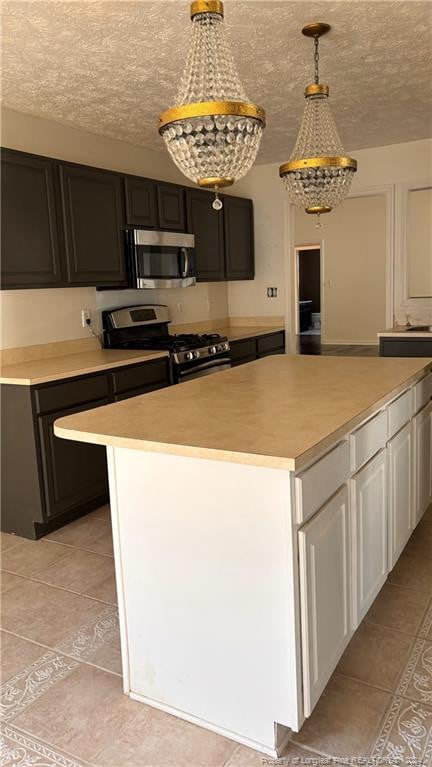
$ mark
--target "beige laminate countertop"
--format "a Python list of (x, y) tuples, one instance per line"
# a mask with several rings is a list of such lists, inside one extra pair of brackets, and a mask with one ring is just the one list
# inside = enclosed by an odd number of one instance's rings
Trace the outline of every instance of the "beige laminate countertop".
[[(424, 338), (428, 338), (432, 339), (432, 330), (426, 331), (412, 330), (408, 330), (408, 326), (395, 326), (395, 327), (381, 331), (377, 333), (378, 338), (383, 337), (390, 337), (417, 338), (419, 337)], [(425, 326), (428, 323), (424, 323)]]
[(55, 433), (60, 437), (104, 445), (247, 464), (296, 470), (357, 425), (370, 414), (432, 368), (432, 360), (407, 358), (372, 358), (295, 355), (278, 355), (265, 358), (207, 377), (60, 419), (55, 424)]
[(96, 350), (24, 362), (2, 366), (0, 373), (0, 383), (4, 384), (27, 385), (36, 385), (107, 370), (111, 368), (140, 363), (167, 356), (166, 352), (127, 351), (95, 349)]

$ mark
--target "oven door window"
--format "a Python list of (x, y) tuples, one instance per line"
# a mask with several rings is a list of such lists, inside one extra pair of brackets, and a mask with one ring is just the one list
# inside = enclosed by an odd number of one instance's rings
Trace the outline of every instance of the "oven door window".
[(193, 267), (190, 249), (181, 247), (157, 246), (145, 245), (147, 246), (136, 246), (137, 272), (137, 277), (149, 277), (159, 279), (179, 279), (193, 274)]

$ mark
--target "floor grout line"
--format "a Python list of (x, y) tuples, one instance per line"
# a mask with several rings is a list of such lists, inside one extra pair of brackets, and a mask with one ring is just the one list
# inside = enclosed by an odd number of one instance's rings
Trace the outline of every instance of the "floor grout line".
[[(64, 591), (75, 595), (84, 597), (103, 604), (117, 608), (117, 602), (109, 602), (93, 596), (65, 587), (52, 584), (34, 577), (11, 571), (1, 568), (0, 573), (4, 572), (21, 578), (25, 580), (51, 587), (60, 591)], [(12, 586), (6, 593), (13, 590), (16, 586)]]
[(38, 540), (44, 540), (48, 543), (55, 543), (56, 545), (60, 545), (68, 548), (96, 554), (113, 559), (115, 555), (106, 553), (83, 547), (81, 547), (52, 539), (50, 540), (42, 539)]
[[(336, 674), (350, 680), (358, 683), (364, 685), (369, 688), (374, 689), (389, 695), (392, 699), (394, 697), (401, 698), (410, 702), (420, 704), (423, 702), (418, 699), (413, 698), (401, 693), (397, 692), (397, 687), (394, 691), (383, 688), (377, 685), (374, 685), (365, 681), (349, 675), (340, 671), (335, 670), (334, 674)], [(407, 664), (405, 664), (397, 679), (397, 684), (399, 684), (401, 677), (405, 670)]]
[[(403, 636), (404, 637), (408, 637), (412, 639), (420, 639), (424, 638), (419, 634), (415, 634), (403, 631), (384, 624), (379, 623), (375, 621), (368, 620), (366, 615), (365, 617), (360, 625), (366, 624), (374, 626), (388, 630), (394, 632)], [(420, 631), (423, 625), (424, 620), (426, 616), (427, 609), (422, 616), (420, 625), (417, 631)]]
[[(122, 673), (116, 672), (96, 664), (88, 660), (82, 660), (73, 655), (58, 648), (47, 645), (13, 631), (1, 627), (1, 631), (8, 634), (28, 642), (51, 652), (57, 653), (77, 662), (79, 664), (89, 665), (114, 676), (122, 678)], [(7, 683), (8, 679), (6, 682), (2, 682), (2, 685)], [(68, 639), (67, 637), (64, 641), (65, 643)], [(78, 627), (77, 631), (79, 631)]]

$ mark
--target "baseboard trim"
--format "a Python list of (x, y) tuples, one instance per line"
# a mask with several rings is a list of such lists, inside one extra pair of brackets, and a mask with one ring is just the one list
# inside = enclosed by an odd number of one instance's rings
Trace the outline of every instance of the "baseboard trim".
[[(165, 704), (159, 701), (137, 693), (130, 691), (128, 696), (134, 700), (140, 702), (194, 724), (231, 740), (235, 742), (274, 758), (278, 758), (278, 753), (276, 749), (248, 738), (232, 732), (193, 715), (189, 714), (174, 707)], [(290, 737), (286, 737), (278, 750), (285, 745), (285, 740), (287, 743)]]

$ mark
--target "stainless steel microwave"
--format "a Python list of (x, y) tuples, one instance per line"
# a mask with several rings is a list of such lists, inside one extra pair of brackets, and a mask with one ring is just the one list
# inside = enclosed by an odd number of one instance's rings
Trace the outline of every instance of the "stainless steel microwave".
[(194, 285), (196, 281), (194, 244), (195, 240), (194, 235), (185, 233), (165, 232), (141, 229), (126, 229), (128, 269), (130, 286), (139, 289), (186, 287)]

